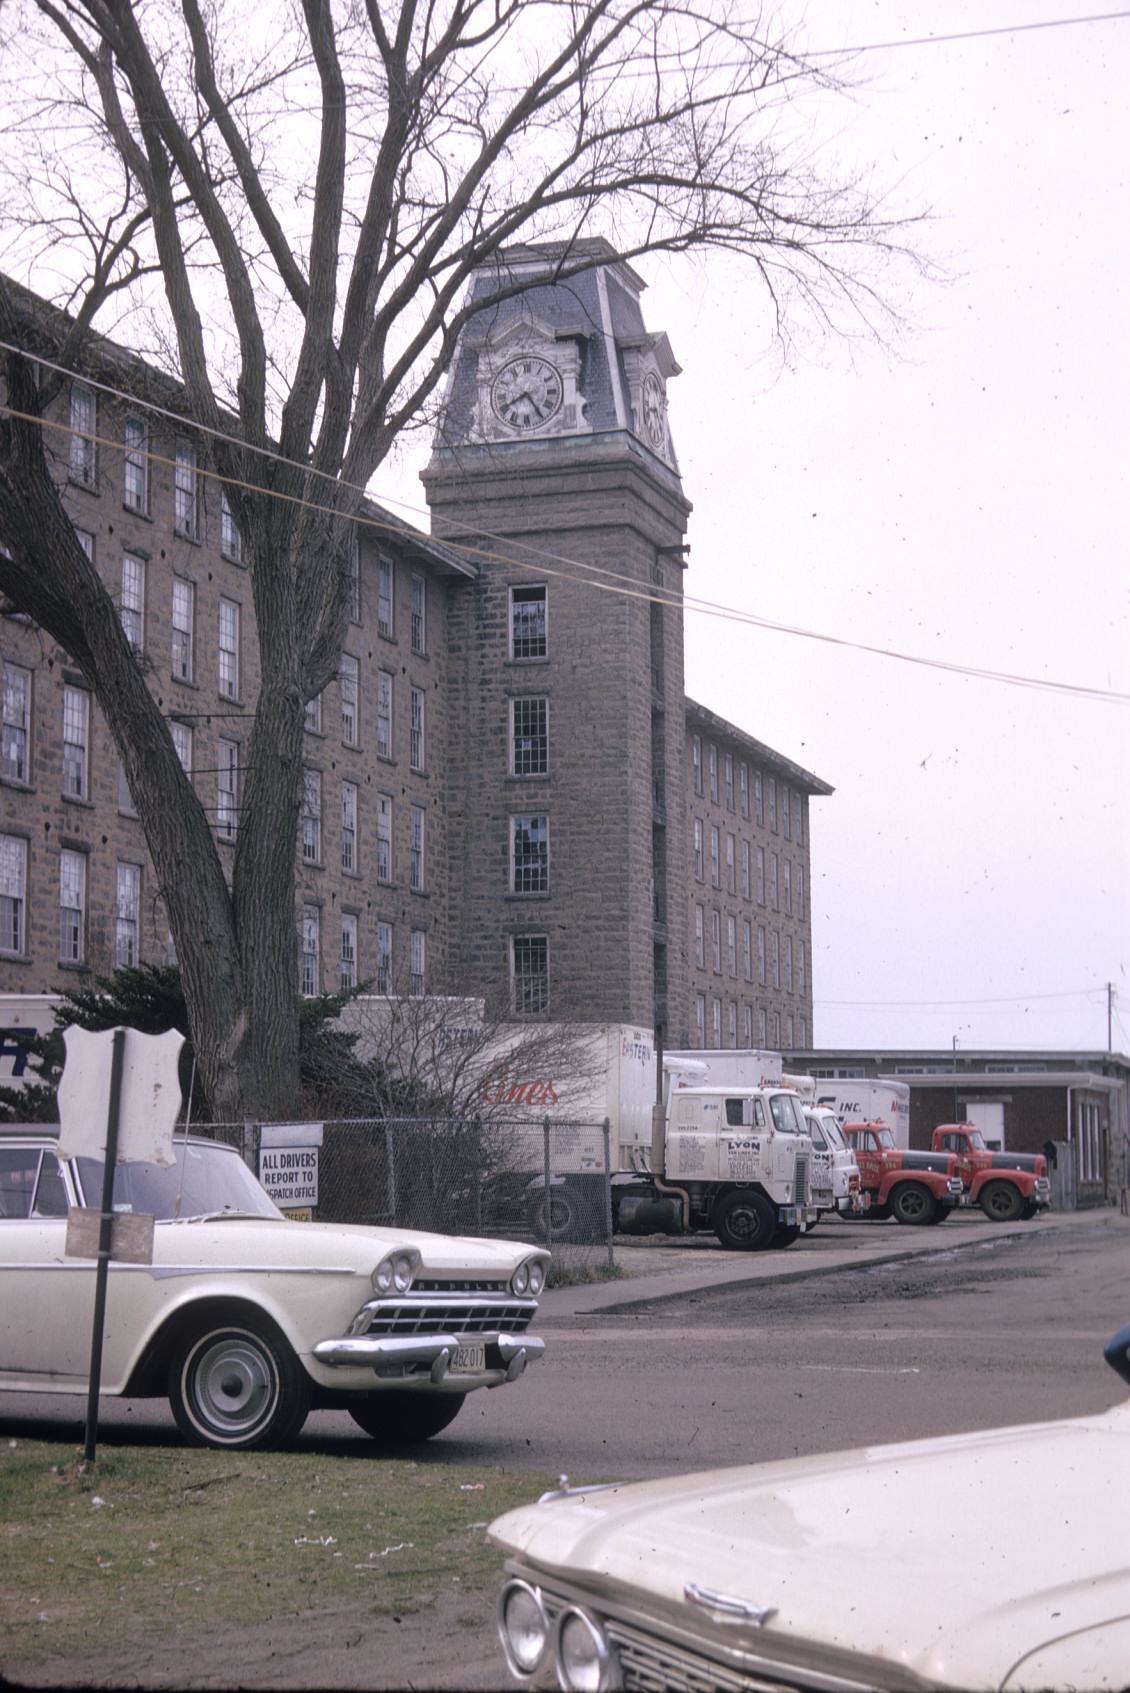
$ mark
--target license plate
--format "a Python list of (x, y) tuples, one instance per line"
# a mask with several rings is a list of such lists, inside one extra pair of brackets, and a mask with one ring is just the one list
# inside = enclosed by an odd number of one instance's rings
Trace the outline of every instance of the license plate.
[(485, 1343), (459, 1345), (456, 1349), (450, 1362), (450, 1370), (457, 1372), (481, 1372), (485, 1370)]

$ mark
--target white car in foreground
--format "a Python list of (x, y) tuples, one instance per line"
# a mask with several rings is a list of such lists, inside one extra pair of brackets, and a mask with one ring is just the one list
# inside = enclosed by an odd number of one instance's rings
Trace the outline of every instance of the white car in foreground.
[[(155, 1217), (153, 1263), (112, 1262), (109, 1270), (101, 1391), (121, 1396), (168, 1396), (181, 1433), (192, 1443), (234, 1449), (284, 1443), (297, 1435), (311, 1407), (344, 1407), (363, 1430), (384, 1443), (424, 1440), (451, 1423), (469, 1391), (512, 1383), (544, 1352), (544, 1342), (528, 1333), (550, 1260), (544, 1251), (520, 1243), (383, 1228), (288, 1221), (231, 1147), (178, 1134), (173, 1166), (125, 1162), (115, 1173), (114, 1210)], [(0, 1391), (85, 1393), (88, 1387), (95, 1272), (94, 1259), (69, 1256), (65, 1251), (69, 1207), (101, 1205), (103, 1165), (81, 1156), (65, 1164), (57, 1155), (57, 1129), (0, 1127)]]
[[(501, 1640), (511, 1672), (527, 1687), (603, 1690), (854, 1693), (864, 1690), (1077, 1690), (1086, 1693), (1130, 1687), (1130, 1402), (1104, 1414), (623, 1486), (559, 1490), (494, 1522), (489, 1534), (510, 1556), (498, 1613)], [(1107, 1347), (1107, 1360), (1130, 1382), (1130, 1326)]]

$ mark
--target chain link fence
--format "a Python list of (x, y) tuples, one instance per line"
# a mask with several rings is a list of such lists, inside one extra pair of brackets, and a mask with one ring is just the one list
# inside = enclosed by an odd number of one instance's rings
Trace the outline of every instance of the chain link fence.
[(464, 1118), (383, 1118), (283, 1124), (214, 1124), (199, 1131), (234, 1145), (280, 1207), (295, 1218), (525, 1240), (550, 1247), (557, 1267), (579, 1272), (613, 1266), (610, 1123)]

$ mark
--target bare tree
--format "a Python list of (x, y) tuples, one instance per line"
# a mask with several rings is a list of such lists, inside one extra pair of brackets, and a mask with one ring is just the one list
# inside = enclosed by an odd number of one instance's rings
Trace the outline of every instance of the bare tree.
[[(766, 292), (780, 335), (805, 315), (838, 330), (874, 324), (883, 311), (876, 270), (904, 250), (905, 225), (859, 182), (806, 153), (796, 112), (801, 93), (835, 86), (827, 73), (725, 0), (663, 5), (650, 0), (440, 0), (439, 4), (307, 1), (271, 12), (271, 39), (251, 49), (245, 7), (197, 0), (19, 0), (7, 9), (6, 202), (25, 279), (73, 311), (75, 324), (54, 362), (80, 366), (95, 318), (160, 356), (182, 385), (177, 410), (198, 430), (212, 472), (223, 479), (250, 573), (262, 663), (230, 889), (209, 828), (106, 590), (72, 534), (39, 418), (52, 393), (18, 351), (7, 353), (8, 413), (0, 422), (0, 590), (58, 641), (84, 673), (113, 731), (167, 906), (202, 1071), (215, 1108), (230, 1118), (281, 1111), (297, 1082), (295, 863), (305, 706), (335, 674), (348, 610), (348, 534), (363, 488), (404, 432), (424, 419), (466, 318), (467, 282), (515, 242), (556, 242), (560, 280), (610, 260), (588, 237), (604, 235), (621, 258), (712, 249), (745, 255)], [(28, 347), (29, 319), (11, 290), (0, 301), (0, 337), (14, 349)], [(495, 299), (521, 289), (500, 265)]]

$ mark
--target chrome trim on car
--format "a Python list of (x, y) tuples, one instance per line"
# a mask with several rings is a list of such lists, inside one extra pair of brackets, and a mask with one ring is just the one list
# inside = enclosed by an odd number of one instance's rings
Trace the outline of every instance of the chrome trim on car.
[(350, 1335), (356, 1337), (370, 1335), (426, 1335), (436, 1333), (459, 1333), (469, 1336), (499, 1331), (522, 1332), (537, 1312), (537, 1300), (532, 1297), (503, 1296), (457, 1293), (426, 1295), (413, 1292), (406, 1294), (380, 1296), (367, 1301), (357, 1313), (350, 1325)]
[[(372, 1367), (380, 1375), (394, 1375), (402, 1372), (404, 1367), (418, 1364), (433, 1368), (448, 1356), (438, 1379), (442, 1378), (458, 1348), (469, 1343), (467, 1333), (381, 1336), (365, 1335), (323, 1340), (312, 1348), (312, 1356), (323, 1365), (342, 1367)], [(545, 1350), (545, 1340), (523, 1334), (519, 1336), (498, 1332), (476, 1332), (470, 1342), (498, 1349), (500, 1365), (487, 1367), (505, 1370), (507, 1380), (515, 1380), (528, 1364), (541, 1359)]]
[(684, 1587), (684, 1596), (690, 1602), (716, 1614), (724, 1620), (750, 1622), (760, 1627), (778, 1613), (778, 1606), (759, 1606), (745, 1599), (700, 1586), (696, 1583), (688, 1581)]

